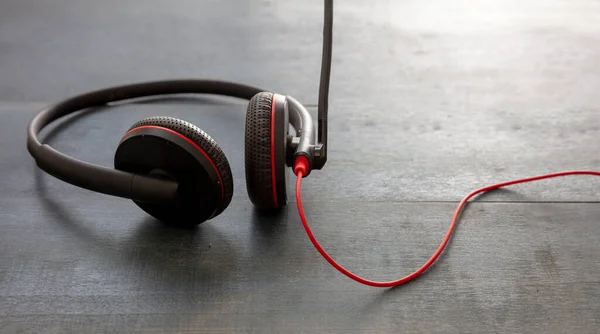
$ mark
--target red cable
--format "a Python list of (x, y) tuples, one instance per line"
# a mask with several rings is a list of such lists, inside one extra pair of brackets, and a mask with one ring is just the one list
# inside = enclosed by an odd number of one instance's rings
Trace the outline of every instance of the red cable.
[(545, 179), (571, 175), (591, 175), (600, 176), (600, 172), (594, 171), (567, 171), (537, 176), (509, 181), (488, 186), (473, 191), (462, 199), (454, 213), (450, 226), (440, 245), (430, 259), (418, 269), (412, 273), (395, 281), (379, 282), (365, 279), (349, 271), (335, 261), (322, 247), (316, 239), (309, 226), (303, 210), (301, 195), (301, 184), (303, 176), (306, 172), (307, 168), (307, 164), (303, 161), (297, 161), (294, 168), (294, 172), (297, 176), (296, 187), (296, 198), (298, 210), (302, 223), (310, 240), (322, 256), (336, 269), (350, 278), (360, 283), (371, 286), (378, 287), (390, 287), (400, 285), (408, 282), (419, 276), (433, 264), (442, 252), (450, 239), (457, 223), (460, 214), (469, 199), (478, 194), (502, 187)]

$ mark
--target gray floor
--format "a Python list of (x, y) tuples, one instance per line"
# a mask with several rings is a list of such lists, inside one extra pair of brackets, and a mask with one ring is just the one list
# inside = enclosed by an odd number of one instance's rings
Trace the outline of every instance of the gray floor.
[[(361, 286), (335, 271), (314, 250), (303, 231), (293, 203), (279, 218), (256, 215), (245, 193), (243, 158), (244, 103), (215, 98), (122, 106), (86, 114), (47, 136), (55, 147), (78, 158), (110, 166), (118, 139), (132, 123), (147, 116), (170, 115), (194, 122), (217, 140), (229, 158), (235, 177), (235, 197), (227, 212), (194, 231), (169, 230), (152, 220), (130, 202), (74, 188), (38, 171), (25, 151), (25, 127), (30, 118), (46, 104), (86, 90), (136, 81), (186, 77), (207, 77), (238, 81), (293, 95), (316, 111), (322, 20), (322, 1), (147, 1), (5, 0), (0, 5), (0, 330), (4, 332), (149, 332), (154, 331), (293, 332), (545, 332), (595, 332), (598, 326), (600, 288), (598, 180), (586, 176), (542, 181), (488, 194), (469, 206), (447, 251), (427, 274), (410, 284), (390, 291)], [(431, 255), (444, 234), (457, 201), (470, 190), (494, 182), (560, 170), (598, 168), (600, 57), (600, 3), (588, 0), (538, 1), (346, 1), (336, 3), (331, 108), (331, 143), (329, 164), (304, 182), (305, 209), (318, 238), (341, 263), (371, 279), (393, 279), (412, 272)]]

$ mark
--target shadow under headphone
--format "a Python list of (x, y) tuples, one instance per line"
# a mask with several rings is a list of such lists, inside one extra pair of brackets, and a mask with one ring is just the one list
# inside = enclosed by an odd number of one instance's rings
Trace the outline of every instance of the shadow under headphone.
[(317, 128), (305, 107), (292, 97), (241, 84), (215, 80), (181, 80), (148, 82), (109, 88), (73, 97), (44, 109), (33, 118), (28, 126), (27, 147), (39, 167), (48, 173), (71, 184), (94, 191), (131, 199), (147, 213), (164, 222), (177, 225), (190, 223), (190, 217), (195, 217), (191, 224), (199, 224), (221, 214), (231, 202), (233, 190), (232, 173), (227, 159), (215, 141), (199, 128), (185, 121), (169, 117), (151, 117), (137, 122), (131, 126), (119, 143), (114, 159), (114, 168), (99, 166), (72, 158), (41, 142), (36, 135), (48, 124), (73, 112), (114, 102), (160, 95), (190, 93), (224, 95), (249, 100), (246, 117), (245, 134), (245, 172), (248, 196), (254, 205), (263, 210), (278, 210), (287, 204), (287, 185), (288, 167), (292, 167), (296, 178), (296, 202), (300, 219), (310, 240), (320, 254), (339, 272), (362, 284), (378, 287), (393, 287), (409, 282), (422, 274), (437, 260), (451, 238), (461, 213), (469, 199), (484, 192), (516, 184), (570, 175), (589, 175), (600, 176), (600, 172), (585, 170), (566, 171), (503, 182), (476, 189), (465, 196), (458, 204), (444, 238), (432, 256), (420, 267), (410, 274), (396, 280), (379, 282), (365, 279), (349, 271), (335, 261), (323, 248), (312, 233), (303, 210), (301, 195), (301, 182), (312, 170), (323, 168), (327, 160), (327, 120), (331, 57), (333, 14), (333, 0), (324, 0), (323, 48), (320, 79)]

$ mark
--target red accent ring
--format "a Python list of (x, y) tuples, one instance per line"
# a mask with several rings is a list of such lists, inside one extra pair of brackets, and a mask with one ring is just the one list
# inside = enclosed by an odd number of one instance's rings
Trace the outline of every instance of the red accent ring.
[(146, 129), (150, 128), (163, 130), (171, 133), (185, 140), (199, 150), (203, 156), (207, 159), (213, 168), (218, 177), (221, 186), (222, 194), (222, 199), (225, 198), (225, 193), (224, 184), (221, 176), (218, 169), (213, 161), (204, 150), (189, 138), (173, 130), (164, 127), (149, 125), (142, 126), (136, 127), (127, 132), (123, 137), (127, 136), (129, 134), (134, 131), (142, 129)]
[(271, 116), (271, 134), (270, 138), (271, 142), (271, 162), (272, 182), (273, 196), (274, 206), (278, 208), (277, 191), (276, 186), (277, 186), (276, 182), (275, 159), (275, 116), (276, 112), (275, 93), (272, 97)]

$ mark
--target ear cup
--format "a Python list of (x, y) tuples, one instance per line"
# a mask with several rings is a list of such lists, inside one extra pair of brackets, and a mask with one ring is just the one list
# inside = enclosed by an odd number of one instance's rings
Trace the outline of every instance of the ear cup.
[(233, 191), (232, 175), (229, 163), (224, 153), (210, 136), (189, 122), (169, 117), (152, 117), (137, 122), (130, 128), (119, 144), (114, 159), (115, 168), (129, 172), (173, 179), (179, 183), (180, 200), (176, 203), (151, 203), (135, 202), (142, 209), (159, 220), (176, 225), (197, 225), (222, 213), (231, 202)]
[(257, 94), (250, 100), (247, 108), (245, 132), (245, 162), (246, 184), (248, 195), (252, 203), (258, 208), (264, 210), (278, 210), (287, 204), (287, 192), (288, 172), (285, 161), (288, 129), (288, 116), (285, 110), (283, 97), (269, 92), (262, 92)]

